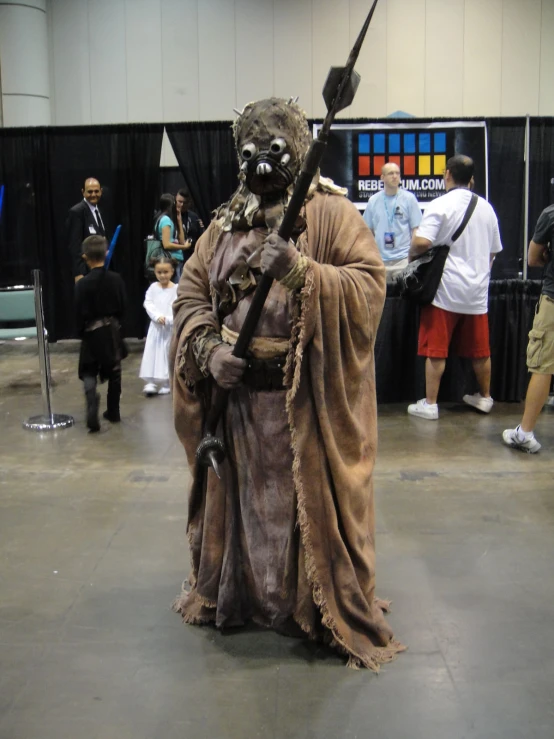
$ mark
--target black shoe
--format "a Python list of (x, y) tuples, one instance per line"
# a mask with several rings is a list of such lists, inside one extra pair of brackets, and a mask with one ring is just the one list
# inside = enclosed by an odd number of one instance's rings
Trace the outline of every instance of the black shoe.
[(103, 414), (103, 418), (104, 418), (112, 423), (118, 423), (122, 420), (121, 419), (119, 411), (117, 413), (106, 410)]

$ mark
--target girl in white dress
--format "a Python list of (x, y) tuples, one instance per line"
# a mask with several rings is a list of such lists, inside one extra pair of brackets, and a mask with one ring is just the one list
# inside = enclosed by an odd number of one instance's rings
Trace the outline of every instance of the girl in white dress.
[(175, 269), (175, 260), (165, 256), (154, 259), (152, 263), (157, 281), (153, 283), (148, 289), (145, 297), (144, 306), (151, 320), (146, 339), (139, 375), (146, 383), (143, 390), (144, 394), (149, 397), (156, 394), (163, 395), (170, 393), (169, 380), (168, 354), (173, 324), (172, 305), (176, 298), (177, 292), (177, 285), (172, 282)]

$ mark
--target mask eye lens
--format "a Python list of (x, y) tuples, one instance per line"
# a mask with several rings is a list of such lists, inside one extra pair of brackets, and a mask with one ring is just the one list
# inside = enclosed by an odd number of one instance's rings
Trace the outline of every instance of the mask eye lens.
[(286, 147), (286, 143), (283, 138), (278, 138), (273, 140), (270, 146), (270, 151), (274, 154), (278, 154), (284, 151)]
[(243, 159), (248, 160), (252, 158), (256, 152), (256, 148), (255, 144), (251, 143), (247, 143), (242, 149), (242, 150), (241, 154)]

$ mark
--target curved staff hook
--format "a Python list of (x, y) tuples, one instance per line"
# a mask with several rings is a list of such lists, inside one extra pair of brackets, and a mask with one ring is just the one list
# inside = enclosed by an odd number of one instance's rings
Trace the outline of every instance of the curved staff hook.
[[(279, 237), (288, 242), (291, 237), (294, 225), (303, 205), (310, 186), (321, 162), (327, 143), (329, 132), (336, 113), (350, 105), (354, 97), (361, 78), (353, 69), (378, 1), (374, 0), (366, 20), (350, 53), (345, 67), (331, 67), (323, 89), (323, 95), (328, 111), (317, 138), (312, 141), (278, 232)], [(206, 432), (196, 451), (197, 462), (203, 465), (210, 465), (220, 478), (219, 465), (225, 457), (225, 448), (222, 440), (216, 436), (217, 425), (225, 407), (228, 392), (216, 385), (206, 422)], [(240, 358), (244, 357), (258, 322), (273, 281), (269, 275), (262, 274), (249, 309), (233, 350), (233, 355)]]

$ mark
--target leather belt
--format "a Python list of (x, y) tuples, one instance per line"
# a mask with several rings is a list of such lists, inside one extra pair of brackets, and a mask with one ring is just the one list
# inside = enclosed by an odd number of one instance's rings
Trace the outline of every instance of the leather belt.
[(244, 372), (242, 380), (244, 385), (255, 391), (272, 391), (284, 389), (284, 369), (286, 360), (286, 356), (266, 360), (262, 360), (251, 357), (247, 357), (248, 365)]

